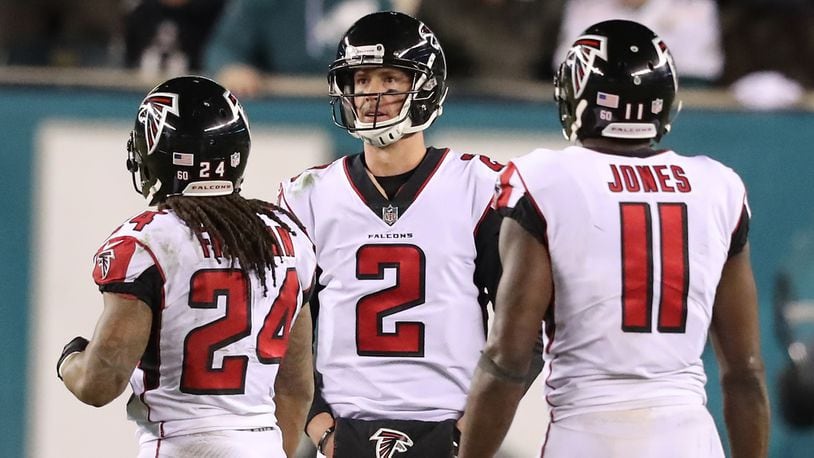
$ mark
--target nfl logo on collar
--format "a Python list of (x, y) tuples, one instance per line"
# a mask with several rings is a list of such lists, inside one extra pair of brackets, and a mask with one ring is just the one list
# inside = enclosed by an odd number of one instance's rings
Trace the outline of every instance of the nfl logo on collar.
[(394, 207), (391, 203), (386, 207), (382, 207), (382, 220), (386, 223), (391, 226), (398, 220), (398, 207)]

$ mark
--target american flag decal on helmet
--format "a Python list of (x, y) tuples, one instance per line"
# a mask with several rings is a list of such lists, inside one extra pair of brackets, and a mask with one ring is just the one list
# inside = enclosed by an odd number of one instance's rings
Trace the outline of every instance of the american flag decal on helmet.
[(171, 113), (176, 116), (179, 116), (178, 100), (178, 94), (170, 93), (154, 93), (148, 95), (143, 101), (139, 108), (138, 117), (139, 122), (143, 125), (148, 155), (153, 153), (167, 121), (167, 115)]
[(566, 58), (566, 62), (571, 68), (574, 97), (579, 98), (584, 90), (593, 69), (594, 60), (598, 57), (607, 61), (607, 37), (596, 35), (583, 35), (575, 41)]

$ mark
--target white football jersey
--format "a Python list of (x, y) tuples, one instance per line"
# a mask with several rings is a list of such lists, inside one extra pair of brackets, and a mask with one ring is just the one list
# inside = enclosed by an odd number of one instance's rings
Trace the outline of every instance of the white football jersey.
[(323, 381), (321, 394), (336, 416), (361, 419), (404, 419), (437, 421), (461, 416), (470, 382), (485, 339), (487, 289), (494, 290), (500, 270), (496, 246), (499, 217), (489, 206), (499, 165), (483, 157), (430, 148), (421, 164), (391, 200), (386, 199), (374, 186), (359, 154), (342, 158), (322, 168), (310, 169), (281, 187), (280, 204), (287, 207), (301, 220), (315, 244), (319, 274), (312, 302), (318, 303), (316, 367)]
[(585, 412), (690, 403), (704, 404), (706, 378), (701, 359), (711, 319), (713, 303), (722, 268), (730, 253), (742, 250), (748, 228), (748, 213), (744, 185), (734, 171), (705, 156), (685, 157), (670, 151), (654, 152), (647, 157), (621, 156), (574, 146), (558, 151), (540, 149), (510, 162), (501, 176), (495, 206), (519, 221), (547, 244), (551, 257), (555, 293), (546, 321), (546, 395), (554, 420)]
[(313, 281), (315, 266), (313, 246), (307, 236), (287, 216), (279, 214), (291, 232), (262, 216), (281, 248), (275, 269), (276, 283), (270, 269), (266, 273), (266, 295), (258, 276), (241, 270), (238, 262), (230, 269), (231, 259), (223, 259), (220, 247), (205, 234), (198, 239), (172, 211), (148, 211), (128, 220), (111, 234), (95, 255), (93, 276), (101, 291), (133, 294), (153, 309), (153, 326), (145, 353), (130, 379), (133, 395), (128, 403), (128, 417), (139, 424), (141, 441), (214, 430), (266, 427), (275, 425), (274, 383), (280, 362), (287, 349), (290, 331)]

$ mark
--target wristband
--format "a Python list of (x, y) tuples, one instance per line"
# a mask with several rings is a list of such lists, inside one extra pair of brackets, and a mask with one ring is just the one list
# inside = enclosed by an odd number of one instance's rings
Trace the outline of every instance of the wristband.
[(63, 348), (61, 355), (57, 363), (57, 375), (60, 380), (63, 380), (61, 372), (62, 367), (69, 358), (77, 353), (85, 350), (89, 343), (89, 342), (85, 337), (78, 336), (73, 339), (67, 344)]
[(528, 374), (522, 374), (511, 371), (500, 366), (488, 356), (485, 352), (481, 352), (481, 356), (478, 363), (478, 367), (498, 378), (508, 383), (521, 384), (527, 383), (526, 382)]
[(320, 454), (325, 455), (324, 448), (326, 442), (330, 434), (335, 431), (335, 425), (330, 425), (332, 426), (328, 427), (322, 435), (317, 445), (317, 449)]

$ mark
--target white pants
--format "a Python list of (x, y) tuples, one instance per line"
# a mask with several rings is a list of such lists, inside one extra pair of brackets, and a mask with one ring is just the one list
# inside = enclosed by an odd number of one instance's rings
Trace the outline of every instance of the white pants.
[(723, 448), (714, 421), (705, 406), (672, 406), (620, 411), (592, 413), (572, 416), (550, 424), (540, 456), (546, 458), (724, 458)]
[(149, 441), (140, 444), (139, 458), (285, 458), (285, 454), (283, 449), (281, 432), (276, 428), (264, 431), (232, 430), (215, 431), (177, 436)]

